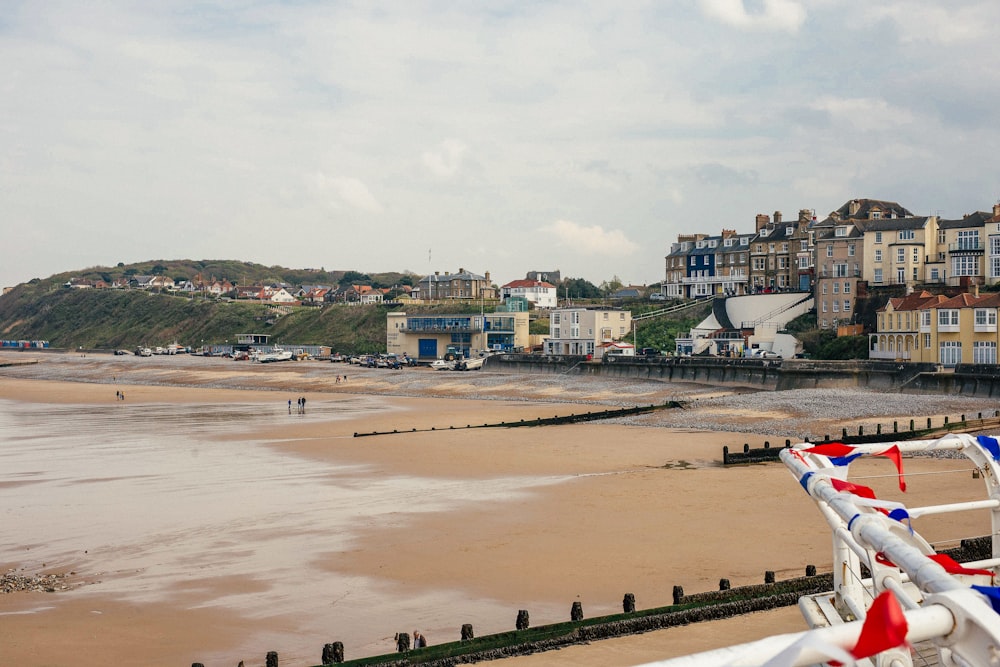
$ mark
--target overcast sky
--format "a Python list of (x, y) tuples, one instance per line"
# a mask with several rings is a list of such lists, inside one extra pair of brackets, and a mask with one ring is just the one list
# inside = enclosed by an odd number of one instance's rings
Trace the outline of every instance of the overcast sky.
[(599, 283), (616, 275), (628, 285), (661, 281), (665, 255), (680, 232), (752, 231), (755, 214), (815, 209), (820, 218), (855, 196), (895, 200), (915, 213), (953, 217), (990, 208), (1000, 195), (997, 42), (1000, 2), (983, 1), (683, 0), (656, 2), (369, 2), (247, 0), (98, 2), (0, 0), (0, 286), (68, 270), (154, 259), (237, 259), (291, 267), (427, 273), (465, 268), (502, 284), (533, 270), (553, 270)]

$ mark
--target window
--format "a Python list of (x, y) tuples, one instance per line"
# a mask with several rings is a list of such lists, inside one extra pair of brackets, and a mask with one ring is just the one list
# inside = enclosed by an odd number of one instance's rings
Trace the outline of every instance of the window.
[(958, 331), (959, 322), (959, 309), (942, 309), (938, 311), (938, 326), (940, 330)]
[(918, 267), (913, 267), (912, 272), (912, 277), (913, 281), (917, 281), (919, 278), (919, 271)]
[(787, 253), (789, 248), (788, 243), (784, 241), (781, 245), (781, 252), (783, 253)]
[(978, 364), (997, 364), (996, 348), (997, 343), (994, 341), (978, 341), (973, 343), (973, 363)]
[(882, 232), (880, 231), (876, 231), (875, 234), (875, 243), (877, 244), (881, 244), (882, 242)]
[(974, 330), (978, 332), (982, 331), (995, 332), (997, 329), (997, 313), (996, 309), (978, 308), (974, 312)]
[(931, 347), (931, 336), (929, 333), (925, 333), (924, 335), (923, 333), (924, 347), (926, 349), (930, 349)]
[(945, 365), (955, 365), (961, 363), (961, 342), (957, 341), (942, 341), (939, 345), (939, 362)]
[(938, 243), (943, 245), (946, 241), (946, 231), (943, 229), (939, 229), (938, 232)]
[(821, 305), (821, 309), (823, 313), (827, 313), (827, 301), (823, 300)]
[(935, 268), (932, 268), (930, 274), (931, 280), (934, 281), (939, 281), (939, 269)]
[(902, 241), (905, 240), (914, 240), (914, 230), (900, 230), (898, 235), (898, 239)]
[(847, 227), (838, 227), (836, 228), (835, 229), (835, 236), (838, 237), (846, 237), (847, 235)]
[(856, 248), (854, 243), (850, 243), (852, 244), (848, 244), (848, 256), (851, 257), (855, 256), (855, 254)]
[(834, 277), (847, 277), (848, 273), (848, 265), (844, 263), (839, 263), (834, 265)]
[(877, 210), (873, 210), (870, 212), (870, 216), (872, 220), (876, 220), (881, 219), (881, 211)]
[(882, 250), (880, 249), (875, 249), (874, 254), (874, 261), (878, 263), (882, 262)]
[(844, 284), (843, 289), (843, 293), (848, 295), (851, 291), (851, 284), (849, 281), (845, 281)]
[(875, 268), (874, 271), (873, 282), (878, 283), (883, 283), (883, 270), (880, 268)]
[(979, 256), (956, 256), (952, 258), (952, 276), (974, 276), (979, 275)]
[(905, 263), (905, 248), (897, 248), (897, 254), (896, 263), (901, 264)]
[(851, 304), (850, 300), (844, 300), (843, 303), (843, 311), (848, 313), (851, 309)]
[(832, 311), (835, 312), (839, 312), (839, 306), (840, 302), (836, 300), (835, 299), (832, 303)]
[(920, 260), (920, 248), (915, 246), (912, 250), (912, 259), (913, 263), (918, 263)]
[(995, 256), (990, 258), (990, 269), (991, 273), (990, 276), (994, 278), (1000, 277), (1000, 256)]
[(958, 239), (957, 250), (977, 250), (980, 248), (979, 243), (979, 234), (978, 230), (966, 230), (958, 232)]
[(840, 283), (838, 282), (833, 282), (832, 288), (833, 287), (832, 291), (834, 294), (838, 294), (840, 290)]
[(828, 287), (826, 282), (822, 282), (822, 289), (821, 291), (823, 295), (826, 295), (828, 291)]
[(826, 256), (829, 258), (833, 257), (833, 245), (829, 243), (826, 247)]
[(775, 243), (769, 243), (768, 252), (771, 253), (775, 253), (775, 247), (776, 249)]
[(808, 251), (808, 241), (804, 239), (800, 241), (800, 250), (803, 251)]

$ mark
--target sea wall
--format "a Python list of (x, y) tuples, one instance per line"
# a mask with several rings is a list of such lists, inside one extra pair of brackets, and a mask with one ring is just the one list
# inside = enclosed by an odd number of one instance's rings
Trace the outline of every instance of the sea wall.
[(756, 359), (705, 357), (652, 357), (618, 358), (603, 361), (589, 360), (582, 356), (554, 355), (517, 355), (509, 354), (489, 357), (485, 366), (489, 371), (511, 373), (546, 373), (613, 378), (687, 382), (729, 386), (745, 386), (774, 390), (825, 388), (859, 388), (906, 393), (942, 393), (980, 397), (1000, 396), (1000, 366), (964, 364), (948, 370), (939, 364), (874, 360), (821, 361), (801, 359)]

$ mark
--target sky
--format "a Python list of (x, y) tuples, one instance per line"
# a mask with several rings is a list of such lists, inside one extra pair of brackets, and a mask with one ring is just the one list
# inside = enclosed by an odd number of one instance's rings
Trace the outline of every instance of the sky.
[(234, 259), (293, 268), (426, 273), (469, 270), (502, 285), (531, 271), (561, 270), (563, 277), (641, 285), (663, 280), (666, 254), (680, 233), (752, 232), (756, 214), (782, 211), (786, 220), (809, 208), (821, 219), (853, 197), (893, 200), (919, 215), (953, 218), (992, 207), (1000, 195), (1000, 65), (995, 36), (1000, 6), (995, 0), (681, 0), (653, 2), (534, 1), (140, 0), (0, 0), (0, 287), (71, 270), (159, 259)]

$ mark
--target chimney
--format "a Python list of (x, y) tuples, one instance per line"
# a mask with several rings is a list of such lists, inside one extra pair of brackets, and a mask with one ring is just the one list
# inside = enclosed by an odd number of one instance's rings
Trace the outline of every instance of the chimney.
[(810, 209), (800, 209), (799, 211), (798, 218), (799, 222), (809, 222), (813, 219), (812, 210)]
[(979, 297), (979, 286), (978, 282), (974, 282), (972, 286), (972, 295), (975, 299)]
[(756, 219), (756, 231), (758, 232), (770, 222), (769, 216), (765, 214), (757, 214)]
[(853, 216), (857, 214), (860, 209), (860, 204), (859, 200), (855, 199), (850, 202), (849, 207), (849, 216)]
[(486, 271), (484, 276), (487, 286), (491, 286), (490, 272)]
[(781, 223), (782, 219), (782, 215), (781, 211), (775, 211), (773, 216), (774, 222), (776, 225)]
[(994, 217), (1000, 217), (1000, 202), (993, 204), (993, 213)]

